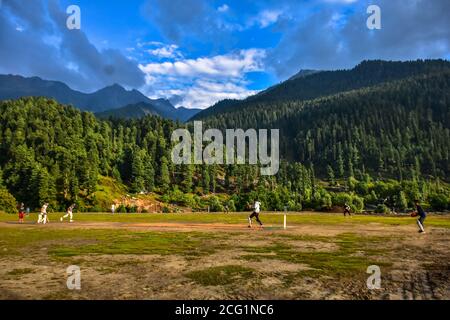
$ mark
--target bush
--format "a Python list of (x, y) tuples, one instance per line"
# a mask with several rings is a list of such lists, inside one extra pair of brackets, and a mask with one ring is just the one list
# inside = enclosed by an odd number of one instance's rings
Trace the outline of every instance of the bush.
[(330, 194), (329, 193), (325, 193), (321, 196), (320, 203), (320, 209), (323, 210), (327, 210), (331, 209), (332, 205), (332, 198)]
[(236, 208), (235, 203), (233, 199), (229, 199), (226, 203), (227, 208), (228, 206), (228, 211), (231, 212), (235, 212), (236, 210)]
[(127, 212), (130, 213), (137, 213), (137, 208), (138, 210), (137, 206), (128, 206), (127, 208)]
[(347, 203), (349, 206), (352, 202), (352, 197), (350, 194), (344, 193), (336, 193), (332, 199), (333, 205), (339, 206), (343, 206)]
[(120, 205), (117, 209), (116, 211), (119, 213), (127, 213), (127, 210), (125, 206), (124, 205)]
[(381, 213), (385, 214), (390, 213), (390, 209), (385, 205), (384, 204), (380, 204), (376, 207), (375, 212), (377, 213)]
[(300, 211), (302, 210), (302, 206), (301, 203), (297, 203), (293, 200), (291, 200), (288, 202), (288, 206), (287, 210), (290, 211)]
[(443, 194), (433, 194), (429, 196), (429, 202), (433, 210), (439, 211), (443, 211), (449, 209), (450, 209), (450, 198)]
[(3, 188), (0, 188), (0, 210), (4, 211), (4, 212), (12, 214), (17, 213), (16, 200), (13, 195), (10, 194), (7, 189)]
[(352, 197), (352, 201), (350, 207), (351, 205), (352, 210), (357, 213), (361, 213), (364, 209), (364, 200), (363, 198), (356, 195), (353, 195)]
[(96, 206), (92, 206), (94, 207), (88, 209), (90, 213), (91, 212), (94, 213), (99, 213), (106, 212), (108, 211), (103, 208), (97, 205)]
[(165, 206), (162, 207), (162, 212), (165, 213), (170, 213), (171, 211), (169, 207)]
[(223, 212), (224, 210), (224, 208), (220, 202), (219, 198), (216, 196), (211, 196), (208, 200), (208, 202), (210, 209), (211, 212)]

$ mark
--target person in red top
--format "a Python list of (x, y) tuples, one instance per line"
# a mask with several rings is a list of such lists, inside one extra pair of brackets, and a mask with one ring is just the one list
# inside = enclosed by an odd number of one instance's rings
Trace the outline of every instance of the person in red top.
[(23, 223), (24, 222), (25, 208), (24, 203), (21, 203), (19, 206), (19, 223)]

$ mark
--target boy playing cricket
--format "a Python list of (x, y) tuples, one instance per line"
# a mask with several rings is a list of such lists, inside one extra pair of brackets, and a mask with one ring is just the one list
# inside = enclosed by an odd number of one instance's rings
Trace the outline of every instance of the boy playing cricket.
[(73, 211), (76, 205), (74, 204), (72, 204), (72, 205), (68, 207), (66, 214), (62, 217), (60, 219), (61, 223), (65, 218), (69, 217), (69, 222), (72, 223), (73, 221)]
[(257, 222), (258, 222), (261, 228), (263, 228), (263, 225), (259, 218), (260, 208), (261, 210), (261, 204), (259, 201), (255, 201), (254, 206), (254, 210), (252, 214), (248, 217), (249, 225), (248, 227), (251, 228), (252, 226), (252, 218), (255, 217)]
[(419, 227), (419, 233), (425, 233), (424, 225), (424, 221), (426, 218), (426, 214), (422, 207), (420, 205), (419, 200), (415, 200), (416, 212), (415, 212), (419, 217), (417, 221), (417, 223)]
[(350, 217), (351, 215), (351, 207), (346, 203), (345, 202), (344, 209), (344, 217), (348, 214)]
[(49, 204), (48, 203), (44, 203), (39, 214), (38, 220), (37, 223), (39, 224), (41, 223), (46, 224), (48, 221), (47, 213), (47, 209)]

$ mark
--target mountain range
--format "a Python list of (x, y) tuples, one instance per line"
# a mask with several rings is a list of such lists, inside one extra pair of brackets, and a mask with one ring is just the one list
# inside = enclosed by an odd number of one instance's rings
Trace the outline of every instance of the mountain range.
[(227, 128), (258, 129), (279, 129), (279, 140), (280, 155), (284, 159), (314, 166), (318, 175), (323, 176), (339, 173), (338, 176), (363, 176), (367, 173), (401, 180), (406, 176), (413, 178), (421, 174), (445, 178), (450, 171), (450, 62), (445, 60), (419, 60), (402, 62), (378, 61), (365, 61), (350, 70), (323, 71), (287, 81), (244, 100), (225, 100), (199, 113), (190, 120), (203, 120), (203, 127), (223, 130)]
[(199, 109), (175, 108), (167, 99), (151, 99), (146, 96), (137, 90), (128, 90), (117, 84), (112, 85), (91, 93), (85, 93), (74, 90), (62, 82), (45, 80), (38, 77), (32, 77), (28, 78), (16, 75), (0, 75), (0, 100), (16, 99), (29, 96), (40, 96), (54, 99), (63, 104), (67, 104), (72, 105), (84, 111), (89, 111), (95, 113), (99, 113), (103, 116), (107, 115), (115, 117), (141, 117), (149, 113), (173, 120), (185, 121), (201, 110)]
[(242, 100), (226, 100), (220, 101), (211, 107), (196, 114), (191, 120), (197, 120), (206, 119), (220, 114), (237, 111), (241, 111), (247, 108), (258, 104), (279, 103), (290, 101), (304, 101), (335, 94), (377, 85), (382, 83), (389, 82), (423, 74), (429, 74), (435, 72), (439, 72), (445, 69), (450, 69), (450, 61), (438, 59), (436, 60), (423, 60), (399, 62), (400, 61), (388, 61), (376, 60), (364, 61), (351, 69), (341, 70), (325, 71), (303, 70), (298, 73), (286, 81), (271, 87), (255, 95)]

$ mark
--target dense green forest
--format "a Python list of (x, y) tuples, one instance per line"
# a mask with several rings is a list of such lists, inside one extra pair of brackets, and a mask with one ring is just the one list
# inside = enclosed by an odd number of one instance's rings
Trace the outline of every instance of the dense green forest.
[(450, 62), (446, 60), (437, 59), (435, 60), (397, 61), (371, 60), (362, 62), (352, 69), (346, 70), (324, 71), (311, 73), (291, 79), (269, 88), (255, 95), (242, 100), (232, 100), (228, 99), (219, 102), (213, 106), (195, 115), (191, 120), (203, 120), (209, 117), (214, 117), (219, 114), (237, 111), (241, 111), (256, 104), (268, 104), (278, 110), (277, 104), (281, 103), (296, 101), (296, 102), (310, 100), (335, 94), (378, 85), (384, 83), (410, 78), (416, 76), (450, 70)]
[[(15, 212), (15, 201), (23, 202), (32, 209), (38, 208), (45, 202), (49, 202), (54, 210), (61, 210), (74, 201), (82, 211), (107, 211), (112, 202), (123, 194), (149, 194), (168, 205), (167, 212), (181, 206), (196, 210), (243, 211), (258, 197), (264, 210), (299, 210), (306, 209), (329, 210), (348, 202), (357, 213), (367, 209), (381, 212), (411, 208), (414, 199), (419, 199), (432, 210), (450, 210), (450, 154), (450, 73), (447, 62), (437, 61), (402, 63), (367, 62), (356, 71), (336, 71), (331, 78), (342, 83), (326, 82), (319, 72), (299, 79), (304, 84), (295, 95), (290, 83), (275, 87), (246, 101), (239, 109), (233, 109), (233, 100), (221, 103), (228, 108), (226, 112), (214, 112), (205, 118), (204, 127), (225, 128), (280, 128), (281, 166), (277, 176), (261, 176), (257, 165), (173, 165), (170, 154), (173, 144), (169, 139), (176, 128), (192, 128), (192, 123), (184, 124), (150, 115), (140, 119), (97, 119), (94, 115), (46, 98), (25, 98), (0, 102), (0, 209)], [(293, 99), (261, 99), (261, 97), (287, 88), (293, 91), (285, 96)], [(120, 187), (121, 195), (106, 193), (105, 181)], [(303, 92), (305, 83), (313, 83), (315, 89), (308, 94)], [(323, 82), (323, 92), (332, 94), (321, 97), (317, 88), (319, 80)], [(343, 75), (352, 76), (342, 81)]]
[(352, 176), (346, 165), (342, 177), (329, 168), (328, 177), (319, 177), (315, 174), (319, 166), (311, 162), (304, 165), (299, 162), (282, 162), (279, 173), (273, 177), (259, 176), (259, 168), (249, 165), (188, 165), (174, 166), (170, 160), (171, 132), (182, 124), (154, 116), (149, 116), (139, 120), (99, 121), (90, 113), (82, 112), (72, 107), (60, 105), (55, 101), (42, 98), (25, 98), (0, 103), (0, 160), (2, 189), (0, 204), (5, 201), (5, 193), (11, 193), (17, 201), (24, 202), (32, 208), (38, 208), (45, 201), (49, 202), (54, 210), (62, 210), (71, 202), (77, 202), (80, 210), (107, 210), (107, 204), (97, 202), (96, 195), (100, 176), (113, 177), (117, 183), (125, 183), (130, 193), (153, 192), (161, 196), (162, 201), (201, 210), (209, 205), (211, 211), (233, 210), (245, 210), (253, 200), (259, 197), (265, 210), (299, 210), (308, 208), (326, 210), (348, 202), (357, 212), (371, 206), (381, 211), (387, 210), (384, 204), (401, 209), (411, 206), (413, 199), (421, 198), (440, 210), (449, 208), (449, 187), (442, 181), (423, 175), (417, 170), (412, 178), (406, 177), (401, 181), (387, 180), (361, 173)]
[(336, 177), (341, 178), (348, 176), (360, 177), (367, 173), (378, 178), (413, 179), (418, 176), (447, 178), (450, 174), (450, 71), (421, 76), (307, 101), (270, 104), (256, 103), (238, 111), (219, 114), (205, 120), (205, 126), (216, 128), (254, 128), (256, 123), (258, 128), (280, 128), (280, 152), (286, 160), (296, 161), (306, 164), (312, 163), (316, 166), (319, 176), (325, 176), (331, 167)]

